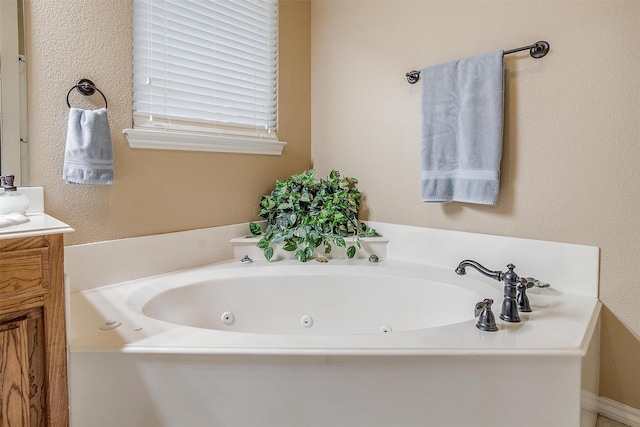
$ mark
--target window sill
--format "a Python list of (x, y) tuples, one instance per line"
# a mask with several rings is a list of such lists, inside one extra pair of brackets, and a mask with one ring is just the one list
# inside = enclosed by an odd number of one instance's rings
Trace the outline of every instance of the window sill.
[(148, 129), (124, 129), (123, 132), (126, 136), (129, 146), (133, 148), (150, 149), (175, 150), (234, 153), (272, 155), (281, 155), (286, 142), (279, 141), (275, 138), (265, 138), (246, 136), (229, 136), (195, 133), (168, 131)]

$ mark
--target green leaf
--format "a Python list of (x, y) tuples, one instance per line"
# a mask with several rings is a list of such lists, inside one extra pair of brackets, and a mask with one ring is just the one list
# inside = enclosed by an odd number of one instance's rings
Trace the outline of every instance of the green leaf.
[(276, 203), (271, 197), (267, 196), (263, 196), (261, 203), (261, 206), (266, 209), (269, 210), (273, 209), (276, 205)]
[(308, 253), (309, 258), (313, 257), (313, 253), (316, 249), (318, 245), (317, 242), (311, 240), (307, 240), (306, 243), (307, 243), (307, 247), (305, 249)]
[(282, 233), (278, 231), (277, 233), (273, 233), (273, 235), (270, 241), (270, 243), (281, 243), (284, 239), (284, 237)]
[(270, 240), (265, 236), (257, 243), (257, 247), (261, 249), (265, 249), (269, 246)]
[(267, 261), (270, 261), (274, 254), (274, 251), (272, 247), (270, 246), (268, 246), (268, 247), (264, 249), (264, 255)]
[(333, 240), (335, 245), (339, 247), (346, 247), (346, 243), (344, 238), (340, 236), (334, 236)]
[(255, 223), (251, 222), (249, 224), (249, 228), (252, 235), (256, 236), (262, 234), (262, 231), (259, 225)]
[(305, 239), (307, 238), (308, 233), (306, 228), (298, 228), (294, 231), (293, 235), (299, 237), (304, 240)]
[(298, 250), (295, 255), (298, 260), (302, 262), (306, 262), (308, 259), (307, 254), (305, 250)]
[(305, 227), (305, 229), (307, 233), (306, 238), (309, 240), (318, 240), (322, 238), (320, 231), (321, 231), (321, 226), (317, 224), (314, 223), (309, 225)]
[(286, 230), (288, 227), (289, 216), (285, 213), (280, 213), (275, 219), (275, 224), (279, 230)]
[(368, 228), (365, 233), (365, 237), (377, 237), (378, 235), (377, 231), (376, 230), (372, 228)]
[(307, 257), (307, 259), (311, 259), (313, 256), (314, 250), (315, 252), (315, 247), (313, 246), (309, 246), (305, 248), (305, 252)]
[(292, 213), (289, 217), (289, 225), (291, 226), (295, 226), (296, 223), (298, 218), (296, 214), (294, 213)]
[(353, 258), (356, 252), (356, 248), (355, 246), (351, 246), (347, 249), (346, 253), (348, 258)]
[(287, 240), (284, 245), (283, 248), (284, 250), (289, 251), (289, 252), (294, 251), (297, 249), (298, 245), (295, 241), (291, 240)]

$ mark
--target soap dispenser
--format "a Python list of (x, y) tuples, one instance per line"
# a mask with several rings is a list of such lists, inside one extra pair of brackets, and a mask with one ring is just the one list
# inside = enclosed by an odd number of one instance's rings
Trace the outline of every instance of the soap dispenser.
[(13, 185), (14, 181), (14, 175), (8, 175), (6, 176), (0, 176), (0, 184), (4, 190), (4, 192), (0, 193), (0, 215), (5, 215), (15, 213), (25, 214), (29, 207), (29, 200), (25, 195), (17, 191), (16, 187)]

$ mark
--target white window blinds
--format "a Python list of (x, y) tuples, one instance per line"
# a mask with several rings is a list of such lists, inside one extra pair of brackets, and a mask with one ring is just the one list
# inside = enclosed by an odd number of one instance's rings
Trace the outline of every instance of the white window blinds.
[(277, 35), (278, 21), (277, 0), (133, 0), (133, 104), (135, 128), (183, 132), (210, 133), (230, 138), (277, 139), (275, 132), (277, 125)]

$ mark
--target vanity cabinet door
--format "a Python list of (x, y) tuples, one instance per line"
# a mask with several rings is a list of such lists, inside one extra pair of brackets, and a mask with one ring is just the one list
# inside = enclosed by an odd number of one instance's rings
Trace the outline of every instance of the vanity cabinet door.
[(28, 340), (26, 315), (22, 318), (16, 319), (0, 324), (0, 426), (31, 426), (30, 415)]
[(45, 361), (43, 317), (42, 309), (33, 309), (28, 311), (10, 314), (0, 315), (0, 427), (18, 426), (23, 427), (43, 427), (47, 425), (46, 414), (45, 389)]
[(63, 239), (61, 234), (0, 240), (0, 427), (68, 427), (68, 404), (65, 325), (65, 301), (63, 279)]

